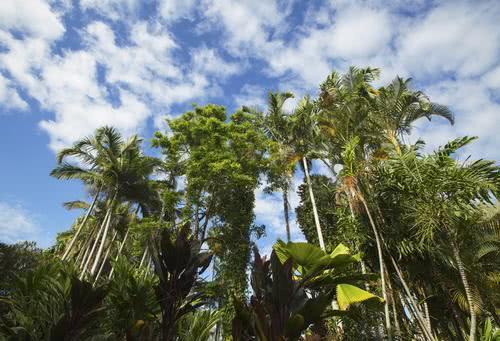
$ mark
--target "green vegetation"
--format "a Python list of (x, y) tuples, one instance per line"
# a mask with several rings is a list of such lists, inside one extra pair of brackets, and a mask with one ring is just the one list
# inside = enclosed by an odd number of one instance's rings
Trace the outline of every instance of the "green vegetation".
[[(304, 97), (290, 113), (285, 110), (285, 103), (294, 97), (291, 93), (270, 92), (266, 112), (244, 107), (229, 115), (224, 107), (215, 105), (199, 106), (168, 122), (169, 131), (156, 132), (150, 143), (162, 154), (158, 159), (145, 155), (137, 135), (125, 140), (114, 128), (104, 127), (59, 153), (52, 177), (82, 181), (91, 200), (66, 202), (65, 208), (85, 210), (68, 231), (59, 234), (55, 246), (41, 251), (32, 243), (0, 246), (0, 339), (13, 340), (457, 340), (500, 340), (500, 213), (497, 203), (500, 186), (500, 169), (495, 162), (465, 157), (463, 149), (476, 138), (461, 137), (430, 153), (424, 152), (424, 142), (405, 143), (414, 123), (421, 118), (440, 119), (453, 125), (454, 117), (447, 108), (431, 101), (425, 94), (411, 88), (409, 80), (398, 78), (386, 86), (374, 87), (379, 71), (371, 68), (350, 68), (344, 76), (334, 72), (320, 85), (318, 98)], [(267, 193), (281, 193), (287, 241), (277, 240), (269, 257), (261, 256), (255, 243), (265, 232), (265, 226), (256, 225), (254, 211), (256, 189), (262, 185)], [(291, 231), (290, 202), (293, 178), (305, 176), (298, 190), (300, 202), (296, 210), (297, 223), (308, 242), (294, 242)], [(325, 176), (310, 172), (321, 163), (328, 172)]]

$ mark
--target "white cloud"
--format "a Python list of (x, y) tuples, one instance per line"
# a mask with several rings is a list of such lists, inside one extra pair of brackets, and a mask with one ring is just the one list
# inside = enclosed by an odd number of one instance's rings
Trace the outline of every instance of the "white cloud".
[(137, 0), (80, 0), (80, 7), (84, 10), (93, 10), (99, 12), (100, 14), (113, 20), (118, 20), (125, 16), (134, 16), (136, 13), (141, 2)]
[(351, 58), (372, 56), (385, 48), (391, 38), (392, 23), (387, 12), (383, 10), (372, 9), (364, 7), (353, 6), (338, 11), (336, 15), (336, 19), (331, 37), (331, 42), (324, 45), (330, 45), (333, 53), (325, 57), (346, 58)]
[(49, 5), (44, 0), (2, 0), (0, 3), (0, 29), (7, 30), (17, 29), (34, 37), (52, 40), (59, 38), (63, 34), (65, 30), (57, 15), (51, 10)]
[(472, 154), (474, 158), (485, 157), (498, 160), (500, 159), (500, 153), (497, 147), (500, 142), (500, 137), (498, 133), (500, 126), (499, 120), (500, 116), (500, 104), (492, 98), (490, 93), (484, 83), (479, 82), (476, 80), (461, 79), (460, 81), (455, 81), (449, 80), (440, 82), (428, 88), (428, 92), (433, 100), (449, 105), (454, 109), (458, 117), (455, 127), (450, 126), (442, 121), (436, 121), (440, 124), (430, 124), (423, 120), (419, 123), (419, 129), (415, 132), (414, 137), (422, 137), (427, 143), (429, 149), (434, 149), (439, 146), (444, 144), (451, 139), (462, 136), (479, 136), (479, 140), (470, 145), (465, 151)]
[[(96, 21), (79, 30), (84, 47), (79, 50), (66, 49), (55, 55), (52, 51), (52, 42), (63, 34), (64, 28), (55, 11), (46, 4), (36, 2), (41, 9), (38, 15), (43, 17), (51, 28), (43, 32), (35, 18), (29, 27), (29, 15), (15, 21), (8, 21), (0, 23), (0, 40), (5, 50), (0, 52), (0, 70), (9, 75), (10, 80), (0, 78), (0, 99), (9, 97), (9, 101), (3, 101), (3, 106), (22, 108), (27, 105), (17, 94), (15, 87), (21, 87), (47, 111), (54, 113), (54, 117), (42, 120), (39, 126), (51, 136), (50, 147), (55, 150), (69, 144), (105, 124), (113, 125), (126, 134), (134, 133), (146, 124), (149, 117), (159, 115), (172, 105), (209, 97), (220, 93), (219, 81), (241, 71), (242, 67), (236, 63), (228, 62), (214, 49), (203, 47), (192, 50), (191, 61), (173, 56), (179, 47), (170, 32), (158, 22), (131, 21), (126, 44), (121, 40), (119, 44), (115, 33), (109, 25)], [(113, 1), (95, 2), (91, 0), (82, 0), (80, 4), (83, 9), (95, 9), (105, 16), (120, 18), (135, 9), (138, 4), (134, 1)], [(0, 11), (0, 15), (23, 15), (23, 7), (8, 2), (7, 10)], [(11, 34), (10, 29), (24, 30), (21, 36)]]
[(16, 89), (12, 87), (12, 82), (4, 77), (0, 73), (0, 105), (8, 109), (19, 109), (23, 110), (27, 109), (28, 105), (19, 95)]
[(477, 76), (498, 62), (498, 55), (500, 51), (500, 31), (498, 27), (498, 18), (500, 14), (500, 8), (497, 1), (463, 2), (449, 2), (437, 7), (429, 12), (425, 17), (417, 17), (402, 33), (399, 40), (399, 57), (408, 68), (420, 77), (427, 76), (438, 76), (443, 73), (451, 72), (460, 76)]
[(196, 71), (200, 72), (201, 74), (212, 75), (216, 76), (222, 79), (241, 72), (245, 67), (237, 63), (231, 63), (224, 60), (216, 50), (208, 48), (200, 48), (192, 52), (193, 65)]
[(4, 202), (0, 202), (0, 241), (7, 243), (14, 243), (26, 240), (33, 240), (40, 241), (41, 232), (39, 227), (30, 214), (25, 209), (18, 205), (14, 205)]
[(234, 96), (234, 101), (238, 107), (244, 106), (253, 107), (255, 106), (261, 110), (265, 110), (266, 106), (266, 101), (267, 95), (266, 90), (263, 86), (249, 84), (245, 84), (241, 89), (239, 94)]
[(221, 0), (206, 0), (202, 2), (203, 6), (203, 13), (214, 23), (222, 25), (229, 39), (225, 41), (225, 45), (230, 49), (232, 53), (241, 55), (246, 53), (253, 48), (258, 48), (254, 53), (258, 53), (263, 50), (270, 52), (272, 47), (268, 38), (273, 35), (279, 36), (288, 27), (285, 20), (290, 11), (290, 5), (281, 4), (277, 1), (257, 1), (247, 0), (243, 1)]
[(195, 9), (197, 4), (197, 0), (160, 0), (159, 9), (159, 13), (162, 18), (163, 19), (168, 22), (172, 22), (182, 18), (186, 18), (189, 19), (192, 15)]

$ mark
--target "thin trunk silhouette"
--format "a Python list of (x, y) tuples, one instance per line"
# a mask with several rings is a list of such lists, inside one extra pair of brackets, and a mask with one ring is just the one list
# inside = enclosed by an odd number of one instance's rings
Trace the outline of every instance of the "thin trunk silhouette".
[(107, 223), (110, 217), (110, 212), (108, 211), (105, 216), (102, 222), (97, 235), (94, 242), (90, 252), (89, 253), (86, 259), (84, 259), (84, 265), (83, 267), (80, 275), (80, 279), (83, 279), (84, 275), (86, 272), (93, 255), (99, 241), (99, 239), (104, 229), (104, 227)]
[(72, 238), (63, 255), (61, 259), (66, 260), (73, 247), (75, 242), (80, 234), (80, 233), (82, 229), (85, 225), (89, 217), (93, 210), (98, 199), (98, 197), (100, 193), (101, 187), (100, 187), (94, 197), (90, 207), (88, 209), (83, 220), (79, 226), (76, 233), (75, 234)]
[(288, 194), (288, 190), (289, 189), (285, 188), (282, 193), (283, 197), (284, 215), (286, 227), (287, 242), (290, 242), (291, 240), (291, 234), (289, 220), (289, 205)]
[(302, 158), (302, 159), (304, 170), (304, 172), (306, 176), (307, 185), (309, 190), (309, 194), (313, 210), (314, 219), (317, 233), (320, 247), (324, 252), (326, 250), (320, 223), (316, 204), (311, 181), (308, 168), (307, 161), (305, 157)]

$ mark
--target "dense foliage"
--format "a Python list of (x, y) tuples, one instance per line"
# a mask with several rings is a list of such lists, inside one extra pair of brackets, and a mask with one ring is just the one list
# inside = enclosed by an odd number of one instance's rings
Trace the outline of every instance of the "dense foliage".
[[(291, 112), (285, 109), (293, 93), (270, 92), (266, 111), (244, 107), (229, 115), (224, 107), (216, 105), (197, 106), (177, 118), (168, 120), (168, 130), (156, 132), (150, 144), (162, 155), (157, 158), (144, 155), (142, 140), (135, 135), (125, 140), (113, 127), (105, 127), (59, 152), (52, 177), (77, 180), (84, 184), (91, 201), (69, 201), (65, 208), (85, 210), (68, 231), (59, 234), (54, 247), (40, 251), (32, 242), (12, 245), (0, 244), (0, 337), (9, 340), (467, 340), (494, 340), (500, 338), (500, 213), (497, 202), (500, 185), (500, 169), (495, 162), (464, 155), (463, 147), (475, 141), (470, 136), (456, 139), (428, 153), (423, 140), (411, 145), (405, 142), (417, 119), (437, 119), (454, 124), (454, 116), (445, 106), (432, 102), (423, 92), (412, 89), (410, 81), (398, 77), (386, 86), (374, 87), (380, 70), (351, 68), (343, 75), (334, 72), (320, 85), (317, 98), (305, 96)], [(267, 227), (255, 225), (255, 192), (261, 185), (267, 193), (282, 194), (285, 241), (277, 240), (269, 257), (261, 255), (255, 245)], [(290, 200), (294, 181), (304, 180), (298, 188), (297, 222), (307, 242), (293, 242)]]

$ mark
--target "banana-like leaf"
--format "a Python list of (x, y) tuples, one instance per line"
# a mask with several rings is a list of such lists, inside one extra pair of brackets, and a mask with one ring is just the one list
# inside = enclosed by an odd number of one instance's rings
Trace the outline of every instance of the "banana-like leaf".
[(294, 263), (295, 264), (306, 268), (315, 266), (317, 264), (318, 260), (328, 255), (318, 247), (314, 245), (304, 242), (297, 242), (299, 243), (290, 242), (286, 244), (282, 241), (278, 241), (273, 247), (278, 257), (283, 264), (287, 259), (292, 258)]
[(379, 303), (383, 302), (383, 299), (377, 296), (355, 286), (348, 284), (338, 284), (337, 287), (337, 301), (340, 309), (344, 310), (348, 309), (350, 305), (358, 303), (368, 303), (368, 301), (372, 301)]

